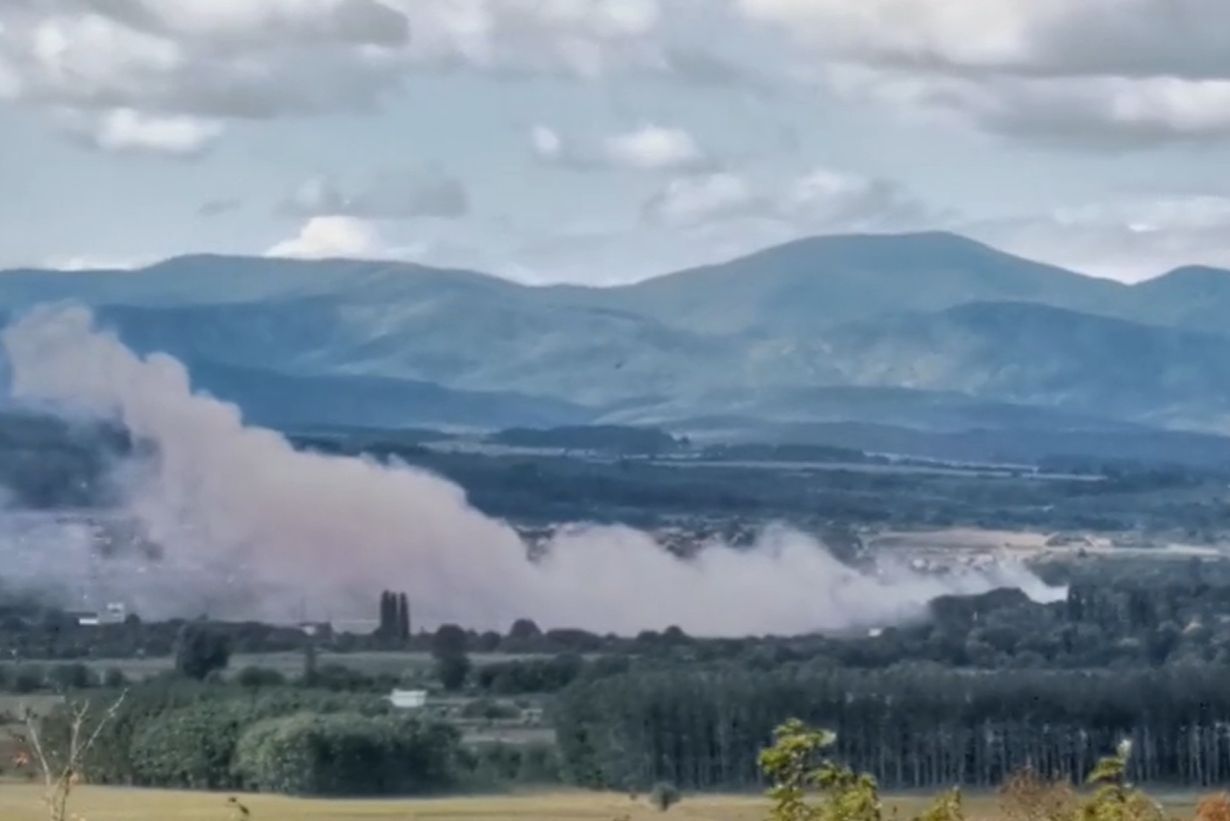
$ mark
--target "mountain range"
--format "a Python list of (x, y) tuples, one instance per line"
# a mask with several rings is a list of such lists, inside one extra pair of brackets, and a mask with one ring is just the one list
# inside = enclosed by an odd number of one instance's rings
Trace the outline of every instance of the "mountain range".
[(481, 428), (589, 423), (649, 424), (735, 436), (792, 426), (854, 422), (948, 433), (977, 430), (1090, 431), (1177, 430), (1230, 435), (1230, 271), (1185, 267), (1137, 285), (1126, 285), (1019, 258), (954, 234), (817, 236), (735, 259), (614, 288), (526, 286), (479, 273), (392, 262), (181, 256), (140, 270), (73, 272), (28, 269), (0, 272), (0, 311), (11, 316), (44, 301), (84, 302), (136, 349), (166, 351), (186, 361), (199, 388), (238, 403), (253, 421), (285, 427), (339, 425)]

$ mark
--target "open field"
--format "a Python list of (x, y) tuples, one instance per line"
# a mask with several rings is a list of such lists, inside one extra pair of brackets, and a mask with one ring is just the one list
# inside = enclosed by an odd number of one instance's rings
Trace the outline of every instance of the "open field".
[[(253, 821), (307, 821), (314, 819), (337, 821), (359, 821), (447, 819), (451, 821), (492, 821), (496, 819), (553, 819), (557, 821), (645, 821), (664, 817), (644, 800), (633, 800), (622, 794), (562, 793), (408, 800), (302, 800), (273, 796), (242, 796), (242, 802), (250, 809)], [(85, 788), (74, 796), (73, 809), (89, 821), (227, 821), (232, 818), (225, 794)], [(766, 801), (750, 796), (687, 797), (665, 817), (698, 821), (758, 821), (766, 816)], [(0, 817), (8, 821), (40, 821), (45, 817), (38, 788), (27, 784), (0, 783)], [(930, 800), (925, 796), (898, 796), (884, 798), (887, 818), (895, 807), (899, 818), (908, 819), (922, 812)], [(979, 795), (966, 799), (967, 816), (972, 820), (1002, 818), (995, 796)], [(1196, 796), (1188, 794), (1162, 796), (1168, 812), (1178, 818), (1190, 817)]]

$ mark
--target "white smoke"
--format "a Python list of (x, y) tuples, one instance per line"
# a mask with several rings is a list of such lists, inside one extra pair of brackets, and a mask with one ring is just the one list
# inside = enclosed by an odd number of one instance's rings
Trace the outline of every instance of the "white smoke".
[(111, 559), (105, 571), (149, 615), (192, 615), (207, 606), (213, 615), (286, 619), (305, 601), (314, 615), (367, 616), (379, 589), (406, 590), (420, 625), (453, 621), (474, 627), (502, 628), (523, 615), (544, 624), (625, 633), (676, 625), (696, 635), (791, 633), (892, 623), (920, 615), (928, 601), (941, 594), (981, 592), (999, 586), (1018, 586), (1037, 598), (1055, 594), (1018, 565), (944, 576), (907, 572), (861, 574), (836, 560), (814, 540), (784, 529), (770, 529), (751, 550), (714, 545), (688, 561), (674, 558), (646, 535), (626, 528), (574, 528), (552, 541), (544, 557), (532, 562), (514, 529), (471, 508), (458, 486), (418, 469), (297, 451), (278, 433), (244, 425), (237, 407), (192, 392), (187, 371), (168, 355), (137, 356), (110, 333), (98, 329), (85, 308), (37, 308), (3, 332), (15, 399), (119, 421), (139, 441), (150, 445), (125, 474), (126, 512), (164, 552), (160, 561), (137, 557)]

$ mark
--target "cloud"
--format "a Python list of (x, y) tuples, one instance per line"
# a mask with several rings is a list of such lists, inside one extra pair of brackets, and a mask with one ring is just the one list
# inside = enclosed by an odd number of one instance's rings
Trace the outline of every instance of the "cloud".
[(209, 218), (218, 216), (235, 211), (243, 206), (243, 201), (235, 197), (226, 197), (209, 200), (203, 203), (198, 207), (197, 212), (198, 216)]
[(197, 156), (223, 133), (222, 123), (188, 116), (172, 116), (166, 117), (150, 115), (131, 109), (124, 108), (109, 111), (99, 116), (94, 122), (84, 125), (89, 138), (100, 148), (110, 151), (125, 152), (141, 152), (186, 157)]
[(785, 238), (810, 233), (834, 233), (860, 231), (893, 231), (922, 227), (933, 227), (949, 218), (944, 212), (917, 199), (893, 182), (819, 167), (791, 179), (757, 187), (739, 175), (723, 172), (676, 177), (644, 204), (643, 213), (649, 221), (665, 225), (690, 226), (733, 219), (756, 220), (769, 223), (770, 233)]
[(578, 145), (566, 139), (550, 126), (538, 125), (530, 131), (530, 145), (535, 155), (542, 161), (555, 163), (578, 170), (616, 169), (621, 170), (665, 172), (697, 171), (716, 165), (702, 150), (695, 138), (685, 129), (648, 123), (624, 132), (605, 136), (591, 145)]
[(1149, 278), (1183, 265), (1200, 264), (1230, 267), (1230, 251), (1224, 240), (1230, 232), (1230, 196), (1185, 194), (1165, 196), (1124, 196), (1112, 202), (1099, 202), (1057, 209), (1049, 213), (963, 226), (964, 231), (1006, 250), (1091, 274), (1131, 282)]
[(633, 131), (608, 137), (603, 144), (605, 158), (613, 165), (637, 170), (672, 170), (698, 166), (706, 160), (692, 135), (682, 129), (647, 124)]
[(904, 227), (922, 224), (933, 225), (943, 218), (938, 210), (921, 202), (890, 181), (841, 172), (826, 168), (816, 168), (792, 181), (778, 200), (779, 213), (786, 219), (797, 224), (831, 232), (852, 231), (900, 230)]
[(535, 155), (544, 160), (554, 160), (561, 157), (564, 149), (563, 141), (558, 132), (548, 126), (538, 125), (531, 130), (530, 137), (530, 143)]
[(831, 86), (852, 96), (954, 114), (981, 128), (1014, 137), (1095, 145), (1145, 146), (1169, 141), (1220, 139), (1230, 135), (1230, 6), (1213, 0), (1093, 0), (1079, 4), (1054, 0), (874, 0), (853, 4), (838, 0), (736, 0), (737, 7), (749, 20), (781, 26), (801, 41)]
[[(547, 72), (592, 77), (625, 65), (651, 65), (660, 60), (658, 0), (258, 0), (8, 0), (0, 11), (0, 97), (44, 113), (56, 112), (62, 121), (106, 123), (120, 111), (147, 124), (174, 122), (208, 122), (371, 110), (412, 73), (445, 68), (504, 73)], [(167, 138), (121, 140), (125, 148), (161, 150)]]
[(368, 258), (382, 255), (383, 244), (375, 227), (365, 220), (346, 216), (318, 216), (305, 222), (294, 237), (277, 243), (266, 252), (266, 256), (322, 259), (339, 257)]
[(344, 191), (337, 181), (327, 177), (313, 178), (299, 186), (282, 205), (281, 211), (291, 215), (303, 217), (344, 215), (368, 219), (404, 219), (426, 217), (449, 219), (462, 217), (468, 213), (470, 204), (467, 191), (459, 180), (436, 172), (388, 171), (375, 176), (362, 187), (349, 192)]
[(665, 225), (688, 226), (739, 216), (748, 216), (762, 210), (764, 204), (753, 192), (745, 179), (732, 173), (717, 172), (708, 174), (674, 178), (644, 204), (643, 212), (648, 220)]

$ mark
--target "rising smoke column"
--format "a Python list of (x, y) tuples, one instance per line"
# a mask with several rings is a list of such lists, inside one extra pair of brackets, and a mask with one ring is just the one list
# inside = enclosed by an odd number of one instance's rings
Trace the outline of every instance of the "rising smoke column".
[(458, 622), (475, 627), (502, 628), (523, 615), (543, 624), (627, 633), (676, 625), (697, 636), (790, 633), (888, 623), (918, 616), (934, 596), (1018, 585), (1038, 598), (1055, 592), (1017, 566), (941, 578), (902, 571), (874, 577), (839, 563), (814, 540), (785, 529), (769, 529), (750, 551), (714, 545), (687, 562), (663, 551), (648, 535), (625, 528), (577, 528), (554, 539), (543, 558), (531, 563), (515, 530), (472, 509), (458, 486), (421, 470), (362, 459), (300, 452), (276, 432), (244, 425), (237, 407), (191, 391), (188, 372), (167, 355), (139, 356), (94, 324), (90, 311), (72, 306), (37, 309), (2, 332), (15, 399), (116, 421), (149, 447), (122, 472), (127, 514), (166, 552), (162, 562), (121, 565), (132, 598), (150, 615), (192, 615), (207, 606), (214, 615), (286, 619), (306, 601), (314, 615), (365, 616), (380, 589), (407, 590), (420, 623)]

